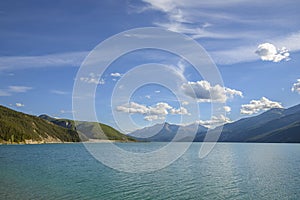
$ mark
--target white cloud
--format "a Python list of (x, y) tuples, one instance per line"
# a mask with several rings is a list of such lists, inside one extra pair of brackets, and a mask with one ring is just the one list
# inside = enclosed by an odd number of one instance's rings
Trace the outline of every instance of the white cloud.
[(151, 96), (150, 95), (146, 95), (145, 98), (150, 99), (151, 99)]
[(161, 120), (165, 120), (165, 116), (152, 115), (148, 115), (144, 117), (144, 120), (149, 121)]
[(187, 101), (182, 101), (182, 105), (189, 105), (189, 102)]
[(105, 84), (105, 81), (102, 77), (100, 80), (99, 75), (93, 74), (95, 73), (91, 73), (86, 77), (80, 77), (80, 81), (91, 84), (95, 84), (99, 85), (97, 84), (101, 85)]
[(32, 87), (22, 86), (9, 86), (8, 89), (10, 92), (19, 93), (24, 93), (32, 89)]
[(243, 95), (241, 91), (236, 90), (224, 87), (221, 86), (217, 84), (218, 85), (212, 86), (208, 81), (202, 80), (201, 81), (184, 83), (181, 87), (181, 88), (186, 95), (191, 97), (197, 99), (198, 102), (226, 102), (228, 98), (233, 98), (234, 96), (238, 96), (243, 97)]
[(225, 112), (229, 113), (230, 111), (231, 113), (231, 107), (227, 106), (224, 106), (223, 108)]
[(54, 67), (64, 67), (68, 66), (75, 67), (79, 67), (84, 59), (88, 54), (90, 52), (70, 52), (68, 53), (54, 54), (35, 56), (4, 56), (0, 57), (0, 71), (3, 70), (12, 70), (30, 68)]
[(219, 115), (221, 116), (211, 116), (213, 117), (209, 120), (200, 120), (195, 122), (197, 123), (208, 128), (213, 128), (215, 127), (223, 124), (233, 122), (230, 119), (223, 115)]
[(60, 110), (60, 113), (63, 114), (72, 114), (76, 112), (72, 110), (71, 110)]
[(15, 103), (16, 107), (24, 107), (25, 105), (21, 103), (16, 103), (16, 105)]
[[(231, 34), (221, 34), (212, 32), (207, 30), (208, 27), (212, 26), (212, 24), (205, 21), (199, 24), (199, 17), (203, 18), (204, 12), (195, 12), (196, 8), (200, 9), (203, 4), (196, 1), (184, 1), (184, 3), (176, 0), (168, 0), (164, 1), (154, 0), (143, 0), (147, 5), (140, 11), (145, 11), (151, 9), (160, 11), (166, 14), (167, 18), (167, 22), (154, 22), (155, 25), (162, 27), (171, 31), (187, 34), (194, 38), (201, 38), (205, 37), (214, 38), (231, 38), (235, 37)], [(213, 15), (209, 14), (211, 18), (212, 16), (216, 17), (216, 16), (220, 17), (220, 15)], [(224, 12), (222, 18), (226, 18)]]
[(170, 114), (176, 114), (185, 115), (189, 115), (189, 113), (187, 109), (183, 107), (181, 107), (177, 109), (173, 108), (170, 110)]
[(278, 102), (272, 101), (266, 98), (267, 97), (263, 97), (259, 100), (251, 100), (249, 104), (246, 104), (242, 105), (240, 112), (242, 114), (250, 115), (253, 114), (257, 113), (263, 110), (268, 110), (272, 108), (283, 108), (280, 102)]
[(10, 94), (7, 90), (1, 89), (0, 90), (0, 96), (11, 96), (11, 92)]
[(300, 79), (297, 79), (297, 82), (293, 84), (292, 88), (291, 89), (292, 92), (298, 92), (300, 95)]
[(119, 77), (123, 76), (119, 73), (117, 72), (115, 73), (111, 73), (110, 76), (115, 77)]
[[(286, 47), (291, 51), (300, 51), (300, 32), (289, 32), (290, 29), (283, 30), (283, 27), (297, 27), (297, 20), (290, 20), (299, 18), (299, 14), (294, 12), (286, 13), (281, 10), (281, 6), (292, 9), (293, 4), (287, 4), (283, 2), (276, 2), (276, 5), (271, 1), (267, 0), (263, 2), (256, 0), (239, 1), (235, 0), (224, 1), (220, 0), (208, 1), (186, 0), (167, 0), (163, 1), (155, 0), (143, 0), (146, 4), (139, 9), (139, 12), (146, 12), (150, 10), (158, 11), (163, 13), (162, 17), (152, 23), (155, 25), (173, 31), (190, 35), (193, 39), (204, 38), (220, 38), (224, 40), (216, 46), (215, 43), (207, 43), (206, 49), (217, 64), (225, 64), (225, 65), (258, 60), (259, 58), (255, 53), (257, 46), (248, 44), (255, 44), (259, 41), (267, 41), (278, 47)], [(277, 50), (277, 54), (273, 55), (272, 61), (276, 61), (288, 59), (288, 53), (285, 48)], [(257, 12), (252, 16), (238, 11), (242, 9), (255, 9), (259, 3), (261, 10), (272, 10), (277, 12)], [(233, 25), (235, 27), (252, 27), (248, 29), (232, 29)], [(232, 10), (233, 6), (240, 9)]]
[(115, 109), (119, 112), (129, 113), (134, 114), (139, 114), (144, 115), (144, 119), (148, 121), (159, 120), (163, 120), (168, 114), (175, 115), (189, 115), (189, 113), (186, 108), (182, 107), (178, 108), (179, 109), (174, 108), (167, 103), (163, 102), (160, 102), (152, 106), (147, 106), (139, 104), (134, 102), (130, 102), (130, 103), (119, 106)]
[(156, 90), (155, 93), (160, 93), (160, 91), (158, 90)]
[(14, 93), (24, 93), (32, 89), (32, 87), (22, 86), (9, 86), (5, 89), (0, 89), (0, 96), (11, 96), (13, 92)]
[(50, 92), (54, 94), (62, 95), (66, 95), (70, 93), (64, 91), (58, 90), (51, 90)]
[(288, 51), (285, 47), (283, 47), (279, 49), (276, 48), (275, 45), (274, 45), (270, 43), (262, 43), (264, 44), (260, 44), (255, 52), (256, 54), (260, 56), (261, 60), (266, 61), (279, 62), (283, 60), (289, 60), (289, 55), (290, 55)]

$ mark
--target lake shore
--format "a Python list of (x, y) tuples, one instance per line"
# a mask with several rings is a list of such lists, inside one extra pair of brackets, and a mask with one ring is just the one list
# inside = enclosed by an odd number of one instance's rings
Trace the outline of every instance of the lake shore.
[(14, 142), (2, 141), (1, 140), (0, 145), (25, 145), (30, 144), (28, 145), (37, 144), (64, 144), (81, 143), (114, 143), (118, 142), (125, 143), (130, 143), (134, 141), (127, 141), (115, 140), (111, 140), (91, 139), (87, 140), (89, 141), (77, 142), (70, 142), (54, 141), (48, 142), (50, 141), (39, 141), (27, 140), (23, 142), (18, 142), (20, 143)]

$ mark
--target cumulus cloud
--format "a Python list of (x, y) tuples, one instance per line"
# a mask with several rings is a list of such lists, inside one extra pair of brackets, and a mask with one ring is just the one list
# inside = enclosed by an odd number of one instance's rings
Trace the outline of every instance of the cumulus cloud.
[(182, 107), (178, 108), (179, 109), (174, 108), (167, 103), (163, 102), (160, 102), (152, 106), (147, 106), (139, 104), (135, 102), (130, 102), (130, 103), (119, 106), (115, 109), (119, 112), (129, 113), (134, 114), (139, 114), (144, 115), (144, 119), (148, 121), (159, 120), (164, 120), (167, 115), (169, 114), (173, 115), (177, 114), (184, 115), (188, 115), (189, 113), (186, 108)]
[(173, 114), (188, 115), (189, 113), (186, 108), (182, 107), (181, 107), (177, 109), (173, 108), (170, 110), (170, 113)]
[(148, 115), (144, 117), (144, 120), (149, 121), (161, 120), (165, 120), (165, 116), (152, 115)]
[(115, 77), (119, 77), (123, 76), (119, 73), (117, 72), (115, 73), (111, 73), (110, 76)]
[(86, 77), (80, 77), (80, 81), (91, 84), (95, 84), (99, 85), (97, 84), (101, 85), (105, 84), (105, 80), (102, 78), (100, 79), (99, 75), (93, 74), (95, 73), (91, 73)]
[(268, 110), (272, 108), (283, 108), (280, 102), (278, 102), (272, 101), (266, 98), (267, 97), (263, 97), (259, 100), (251, 100), (249, 104), (246, 104), (242, 105), (240, 112), (242, 114), (250, 115), (253, 114), (257, 113), (260, 111), (265, 110), (263, 111)]
[(219, 115), (221, 116), (211, 116), (213, 117), (209, 120), (200, 120), (195, 123), (199, 123), (197, 124), (204, 126), (208, 128), (213, 128), (215, 127), (223, 124), (233, 122), (230, 119), (223, 115)]
[(21, 103), (16, 103), (16, 105), (15, 103), (16, 107), (24, 107), (25, 105)]
[(297, 82), (293, 84), (292, 88), (291, 89), (292, 92), (298, 92), (300, 95), (300, 79), (297, 79)]
[(182, 101), (182, 105), (189, 105), (189, 102), (187, 101)]
[(234, 98), (234, 96), (238, 96), (243, 97), (243, 96), (242, 92), (237, 90), (224, 87), (221, 86), (217, 84), (218, 85), (211, 85), (208, 81), (202, 80), (201, 81), (184, 83), (181, 87), (181, 88), (186, 95), (191, 97), (197, 99), (198, 102), (226, 102), (228, 98)]
[(287, 60), (286, 61), (290, 59), (289, 56), (290, 55), (287, 49), (284, 47), (277, 49), (274, 44), (268, 43), (262, 43), (264, 44), (260, 44), (255, 52), (256, 54), (260, 56), (261, 60), (266, 61), (279, 62), (283, 60)]
[(229, 113), (230, 111), (231, 113), (231, 107), (227, 106), (224, 106), (223, 108), (225, 112)]

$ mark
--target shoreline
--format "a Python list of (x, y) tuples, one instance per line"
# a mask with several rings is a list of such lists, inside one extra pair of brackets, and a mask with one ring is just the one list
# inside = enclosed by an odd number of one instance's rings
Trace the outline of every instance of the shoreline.
[(112, 140), (104, 139), (106, 140), (96, 139), (89, 139), (88, 141), (74, 142), (67, 142), (55, 141), (51, 142), (39, 141), (34, 141), (18, 142), (20, 143), (15, 142), (11, 143), (11, 142), (2, 141), (1, 140), (0, 145), (31, 145), (48, 144), (68, 144), (90, 143), (128, 143), (137, 142), (135, 141), (128, 141), (116, 140)]

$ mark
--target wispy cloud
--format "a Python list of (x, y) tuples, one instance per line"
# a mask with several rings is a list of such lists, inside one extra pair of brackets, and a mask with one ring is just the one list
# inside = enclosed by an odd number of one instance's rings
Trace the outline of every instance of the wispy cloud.
[(0, 96), (11, 96), (11, 93), (4, 89), (0, 89)]
[(84, 77), (80, 77), (80, 81), (90, 84), (94, 84), (101, 85), (105, 84), (105, 80), (102, 78), (100, 78), (100, 76), (94, 73), (90, 73), (88, 76)]
[[(278, 2), (274, 5), (273, 1), (267, 0), (263, 2), (256, 0), (252, 1), (248, 0), (242, 1), (230, 0), (225, 2), (220, 0), (212, 1), (205, 1), (189, 0), (185, 1), (175, 0), (168, 0), (164, 1), (154, 0), (142, 0), (145, 4), (136, 11), (141, 12), (155, 11), (163, 13), (165, 17), (159, 18), (159, 20), (153, 21), (154, 25), (173, 31), (186, 34), (202, 42), (201, 38), (210, 38), (214, 41), (222, 41), (211, 45), (205, 46), (215, 62), (218, 64), (222, 64), (226, 65), (238, 63), (255, 61), (259, 59), (255, 52), (259, 44), (263, 43), (271, 43), (278, 47), (285, 47), (291, 52), (300, 51), (300, 34), (299, 30), (295, 29), (298, 25), (296, 21), (290, 19), (299, 18), (299, 14), (292, 12), (288, 14), (281, 12), (282, 7), (294, 7), (296, 3), (286, 2)], [(282, 60), (288, 58), (288, 52), (284, 49), (280, 49), (272, 56), (272, 61)], [(262, 12), (256, 12), (253, 15), (243, 14), (242, 10), (257, 10), (258, 8)], [(285, 29), (282, 27), (293, 27), (293, 29)], [(247, 29), (237, 27), (248, 27)], [(205, 41), (205, 43), (210, 43), (210, 41)], [(265, 10), (269, 10), (266, 14)]]
[(65, 95), (69, 94), (69, 92), (58, 90), (50, 90), (51, 93), (61, 95)]
[(15, 86), (8, 86), (8, 87), (4, 89), (0, 89), (0, 96), (10, 96), (14, 93), (24, 93), (28, 92), (28, 91), (33, 89), (32, 87), (24, 86), (17, 86), (13, 85)]
[(24, 93), (32, 89), (32, 87), (22, 86), (9, 86), (8, 89), (10, 92), (19, 93)]
[(35, 56), (4, 56), (0, 57), (0, 71), (7, 70), (14, 70), (30, 68), (56, 67), (79, 67), (82, 62), (87, 55), (89, 53), (84, 51), (85, 52), (74, 52), (66, 53), (54, 54)]

